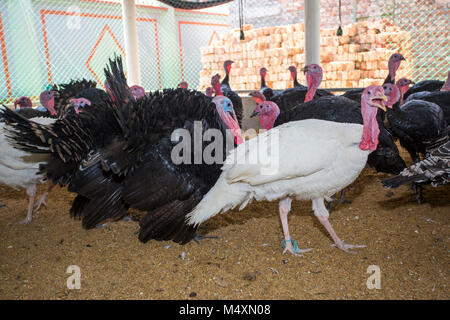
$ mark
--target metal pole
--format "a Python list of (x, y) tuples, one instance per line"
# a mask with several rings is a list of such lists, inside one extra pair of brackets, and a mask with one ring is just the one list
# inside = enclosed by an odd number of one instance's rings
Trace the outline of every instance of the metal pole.
[(175, 13), (175, 8), (161, 3), (161, 6), (167, 8), (160, 16), (159, 22), (161, 31), (163, 32), (160, 38), (160, 47), (165, 53), (160, 56), (160, 60), (161, 70), (165, 71), (161, 74), (162, 84), (162, 88), (173, 88), (182, 80), (181, 69), (180, 52), (178, 40), (178, 25)]
[(127, 77), (129, 85), (140, 85), (139, 53), (138, 48), (138, 39), (136, 21), (136, 9), (134, 0), (122, 0), (122, 7), (123, 25), (125, 46), (126, 58), (126, 62), (128, 77)]
[(393, 0), (393, 6), (392, 17), (392, 21), (394, 25), (395, 23), (395, 14), (396, 6), (396, 2), (397, 1)]
[(305, 0), (305, 64), (320, 64), (320, 0)]

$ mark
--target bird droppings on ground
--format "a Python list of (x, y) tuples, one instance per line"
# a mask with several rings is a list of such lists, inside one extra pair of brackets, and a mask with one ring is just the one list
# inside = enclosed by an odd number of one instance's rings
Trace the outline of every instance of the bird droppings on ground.
[[(437, 188), (427, 187), (424, 191), (425, 203), (418, 206), (413, 192), (406, 186), (394, 190), (390, 198), (378, 181), (389, 176), (366, 169), (346, 195), (353, 203), (340, 205), (330, 214), (330, 221), (346, 242), (366, 244), (368, 248), (358, 249), (356, 256), (331, 247), (332, 241), (310, 210), (311, 201), (293, 201), (289, 220), (292, 236), (301, 246), (315, 249), (299, 257), (282, 254), (281, 241), (282, 233), (279, 219), (277, 202), (254, 202), (241, 212), (235, 210), (207, 221), (199, 232), (203, 234), (218, 236), (218, 239), (205, 239), (200, 246), (192, 241), (184, 246), (169, 242), (151, 241), (145, 244), (139, 242), (135, 233), (139, 227), (137, 222), (111, 222), (102, 229), (83, 230), (80, 221), (70, 218), (68, 212), (74, 196), (58, 186), (50, 196), (47, 208), (42, 208), (29, 225), (18, 224), (26, 213), (27, 201), (26, 193), (3, 187), (0, 191), (0, 201), (8, 206), (0, 211), (0, 293), (0, 299), (449, 299), (449, 244), (450, 184)], [(81, 289), (67, 289), (68, 266), (79, 266), (81, 274)], [(367, 268), (372, 265), (379, 265), (381, 274), (381, 289), (367, 289), (366, 282), (371, 275)], [(45, 191), (46, 185), (38, 187), (39, 194)]]

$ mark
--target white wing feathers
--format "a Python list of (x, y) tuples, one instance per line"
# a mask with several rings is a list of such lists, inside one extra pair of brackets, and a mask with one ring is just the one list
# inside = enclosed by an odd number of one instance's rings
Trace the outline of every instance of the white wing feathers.
[(186, 216), (188, 224), (198, 225), (216, 214), (232, 209), (238, 206), (241, 211), (253, 198), (271, 200), (281, 199), (287, 195), (294, 195), (297, 199), (300, 191), (302, 199), (311, 199), (321, 196), (325, 196), (330, 192), (334, 193), (352, 182), (359, 174), (365, 164), (368, 153), (362, 152), (358, 147), (362, 134), (362, 125), (337, 123), (320, 120), (304, 120), (284, 124), (249, 140), (239, 146), (231, 152), (222, 168), (223, 172), (213, 188), (206, 194), (198, 205)]
[(319, 120), (303, 120), (284, 124), (249, 140), (239, 146), (228, 156), (225, 164), (222, 169), (225, 173), (225, 178), (228, 183), (245, 182), (253, 186), (281, 180), (307, 176), (322, 170), (327, 169), (336, 157), (337, 153), (342, 151), (346, 146), (359, 142), (361, 134), (349, 138), (346, 130), (340, 130), (343, 124), (333, 125), (337, 123)]
[[(47, 161), (49, 156), (46, 154), (38, 154), (27, 152), (23, 150), (15, 148), (13, 142), (6, 137), (8, 134), (6, 127), (7, 126), (4, 122), (0, 122), (0, 184), (4, 184), (14, 188), (18, 188), (20, 187), (27, 188), (41, 180), (43, 177), (37, 174), (39, 169), (39, 165)], [(42, 124), (48, 124), (53, 123), (56, 119), (39, 117), (30, 119), (32, 121)]]

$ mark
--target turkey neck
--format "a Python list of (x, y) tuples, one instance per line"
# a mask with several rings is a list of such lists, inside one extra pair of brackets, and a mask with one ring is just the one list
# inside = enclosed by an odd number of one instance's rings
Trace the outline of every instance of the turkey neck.
[(404, 94), (408, 91), (409, 87), (405, 86), (403, 86), (399, 88), (400, 92), (400, 98), (398, 104), (397, 108), (400, 104), (402, 104), (404, 100)]
[(293, 83), (294, 87), (301, 87), (301, 84), (298, 82), (297, 77), (297, 71), (291, 71), (291, 76), (293, 79)]
[(264, 88), (268, 87), (266, 86), (265, 77), (262, 73), (261, 76), (261, 86), (259, 87)]
[(229, 86), (229, 72), (228, 68), (225, 68), (225, 71), (226, 75), (222, 82), (222, 84), (224, 84), (228, 86)]
[(447, 78), (445, 82), (440, 90), (441, 91), (450, 91), (450, 73), (449, 71)]
[(396, 62), (389, 61), (388, 64), (388, 68), (389, 72), (388, 75), (383, 84), (390, 83), (395, 84), (395, 80), (396, 72), (400, 65), (400, 61), (396, 61)]
[(388, 75), (384, 81), (383, 84), (390, 83), (394, 84), (395, 82), (396, 81), (391, 79), (391, 75), (389, 71)]
[(277, 118), (277, 116), (273, 115), (263, 115), (259, 117), (261, 127), (266, 130), (268, 130), (272, 129)]
[[(318, 85), (314, 83), (313, 82), (312, 84), (308, 86), (308, 89), (305, 98), (304, 103), (311, 101), (314, 97), (315, 94), (318, 87)], [(312, 82), (312, 79), (310, 82), (308, 78), (308, 85), (311, 81)]]
[(216, 95), (223, 95), (223, 92), (222, 92), (220, 83), (218, 81), (214, 81), (211, 83), (213, 90), (214, 90)]
[(387, 112), (388, 115), (395, 113), (397, 113), (401, 111), (400, 109), (400, 105), (403, 99), (402, 100), (403, 94), (401, 94), (401, 98), (397, 102), (392, 105), (392, 108), (386, 108), (388, 109)]
[(369, 150), (373, 151), (376, 150), (378, 143), (378, 138), (380, 130), (379, 129), (378, 123), (376, 119), (377, 113), (377, 108), (369, 106), (367, 102), (362, 101), (361, 106), (361, 111), (363, 119), (363, 132), (361, 141), (359, 147), (362, 151)]

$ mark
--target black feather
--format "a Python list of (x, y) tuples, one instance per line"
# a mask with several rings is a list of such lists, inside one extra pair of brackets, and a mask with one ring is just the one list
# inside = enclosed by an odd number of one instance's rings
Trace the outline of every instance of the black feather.
[(427, 184), (431, 183), (434, 187), (450, 182), (450, 141), (434, 150), (423, 160), (402, 171), (399, 175), (392, 178), (386, 179), (381, 181), (384, 186), (390, 188), (396, 188), (402, 185), (413, 182), (416, 184)]
[[(300, 104), (304, 103), (306, 95), (308, 88), (304, 86), (300, 85), (295, 87), (283, 90), (276, 93), (270, 98), (270, 101), (275, 102), (278, 106), (281, 112), (287, 111), (295, 107)], [(318, 89), (314, 95), (314, 99), (327, 96), (332, 96), (334, 95), (323, 89)]]
[(387, 119), (391, 128), (393, 135), (399, 139), (401, 145), (406, 148), (414, 162), (420, 161), (419, 154), (425, 155), (428, 149), (435, 147), (445, 142), (448, 138), (447, 126), (442, 109), (437, 105), (433, 103), (421, 100), (409, 100), (401, 106), (397, 102), (387, 113)]
[[(40, 169), (52, 181), (68, 186), (68, 191), (78, 193), (71, 210), (71, 214), (82, 219), (84, 228), (91, 228), (108, 219), (116, 220), (124, 216), (129, 207), (148, 212), (141, 222), (140, 239), (172, 240), (184, 244), (194, 237), (196, 228), (186, 224), (185, 218), (214, 184), (221, 173), (221, 163), (208, 164), (203, 162), (196, 164), (185, 163), (176, 165), (172, 162), (171, 153), (176, 143), (171, 141), (172, 132), (179, 128), (186, 128), (194, 138), (193, 131), (197, 121), (203, 133), (212, 128), (220, 130), (226, 136), (226, 128), (210, 98), (199, 92), (181, 89), (170, 89), (150, 93), (136, 102), (130, 92), (123, 71), (121, 57), (111, 60), (105, 73), (112, 96), (84, 109), (79, 115), (69, 114), (48, 126), (33, 124), (23, 117), (11, 111), (3, 111), (3, 116), (14, 127), (11, 136), (17, 144), (34, 152), (45, 152), (51, 154), (51, 161)], [(207, 146), (203, 140), (191, 142), (200, 144), (202, 150)], [(223, 159), (227, 153), (223, 145)], [(189, 160), (195, 159), (193, 153)]]
[(409, 95), (406, 101), (407, 102), (411, 100), (422, 100), (430, 102), (439, 105), (443, 111), (445, 120), (448, 127), (450, 124), (450, 92), (446, 91), (420, 91)]
[(405, 94), (404, 95), (404, 100), (406, 100), (412, 94), (424, 91), (429, 92), (437, 91), (441, 89), (444, 83), (444, 81), (434, 80), (424, 80), (415, 84), (407, 90)]

